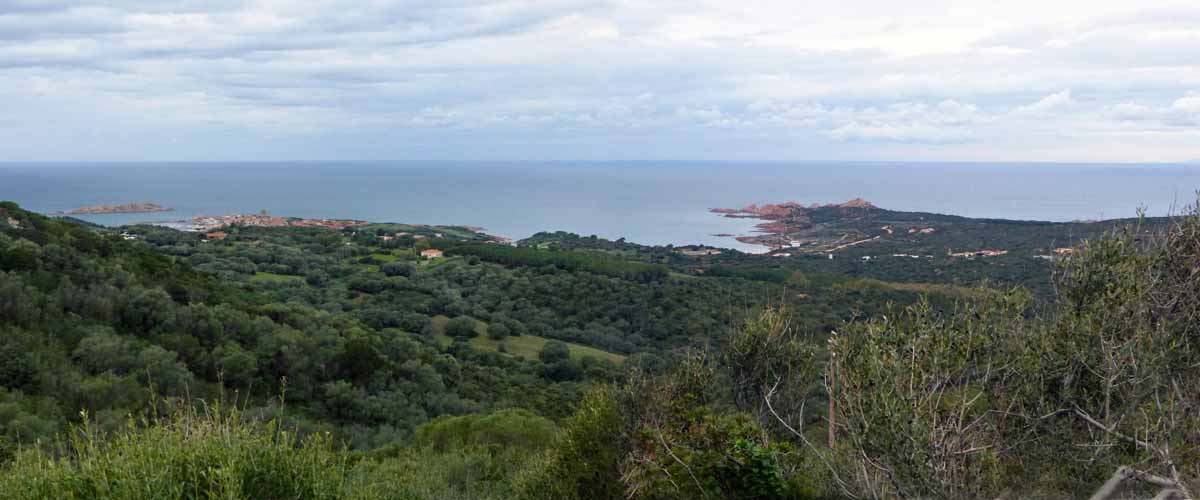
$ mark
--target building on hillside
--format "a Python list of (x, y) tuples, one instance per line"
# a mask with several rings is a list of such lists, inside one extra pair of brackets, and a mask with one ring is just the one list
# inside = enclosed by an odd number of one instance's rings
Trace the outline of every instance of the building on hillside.
[(421, 257), (426, 260), (430, 260), (444, 257), (443, 251), (436, 249), (426, 249), (421, 252)]
[(225, 239), (228, 235), (228, 233), (221, 231), (210, 232), (205, 234), (205, 238), (208, 240), (221, 240)]

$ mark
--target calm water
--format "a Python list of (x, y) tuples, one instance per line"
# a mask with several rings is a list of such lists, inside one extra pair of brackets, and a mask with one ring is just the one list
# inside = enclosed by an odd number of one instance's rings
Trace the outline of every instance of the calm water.
[(177, 209), (169, 213), (84, 216), (89, 220), (106, 225), (185, 218), (200, 214), (248, 213), (263, 210), (284, 216), (350, 218), (380, 221), (483, 226), (491, 233), (520, 239), (542, 230), (562, 230), (648, 244), (702, 243), (748, 249), (732, 239), (713, 236), (718, 233), (747, 234), (754, 221), (728, 219), (709, 214), (707, 208), (793, 200), (803, 202), (838, 202), (861, 196), (884, 208), (976, 216), (1059, 221), (1133, 216), (1139, 206), (1155, 216), (1181, 210), (1200, 188), (1200, 165), (919, 164), (809, 163), (487, 163), (409, 162), (353, 163), (316, 162), (312, 163), (274, 163), (0, 164), (0, 199), (13, 200), (34, 211), (49, 212), (90, 205), (150, 201)]

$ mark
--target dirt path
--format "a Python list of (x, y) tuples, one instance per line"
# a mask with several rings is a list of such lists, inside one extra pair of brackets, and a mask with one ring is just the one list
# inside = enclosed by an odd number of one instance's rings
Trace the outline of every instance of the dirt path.
[(832, 248), (827, 252), (835, 252), (840, 250), (846, 248), (853, 246), (871, 241), (880, 239), (882, 235), (881, 235), (861, 240), (855, 241)]

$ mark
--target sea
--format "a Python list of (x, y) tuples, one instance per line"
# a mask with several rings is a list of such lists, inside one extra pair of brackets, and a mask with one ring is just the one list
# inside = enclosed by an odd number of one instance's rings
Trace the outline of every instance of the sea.
[(564, 231), (647, 244), (703, 244), (749, 251), (762, 250), (722, 235), (752, 235), (756, 220), (723, 218), (708, 209), (780, 202), (835, 203), (861, 197), (882, 208), (1006, 219), (1062, 221), (1134, 217), (1140, 208), (1150, 215), (1179, 214), (1195, 201), (1200, 185), (1200, 164), (1109, 164), (854, 162), (456, 162), (400, 161), (392, 162), (0, 163), (0, 200), (11, 200), (30, 210), (48, 213), (90, 205), (153, 202), (175, 209), (164, 213), (85, 215), (79, 218), (105, 225), (179, 221), (196, 216), (263, 212), (281, 216), (360, 219), (368, 221), (479, 226), (489, 233), (519, 240), (540, 231)]

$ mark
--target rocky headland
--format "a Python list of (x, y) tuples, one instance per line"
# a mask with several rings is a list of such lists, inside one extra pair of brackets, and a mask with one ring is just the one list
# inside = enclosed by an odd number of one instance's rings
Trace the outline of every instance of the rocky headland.
[(877, 208), (873, 203), (861, 198), (856, 198), (845, 202), (824, 204), (814, 203), (807, 205), (793, 201), (761, 205), (753, 204), (740, 208), (711, 208), (710, 212), (731, 218), (748, 218), (764, 220), (754, 227), (761, 234), (735, 237), (742, 243), (765, 246), (774, 251), (795, 246), (798, 242), (796, 236), (812, 231), (817, 225), (811, 216), (820, 212), (826, 219), (831, 215), (836, 218), (846, 217), (851, 218), (862, 215), (865, 211)]

